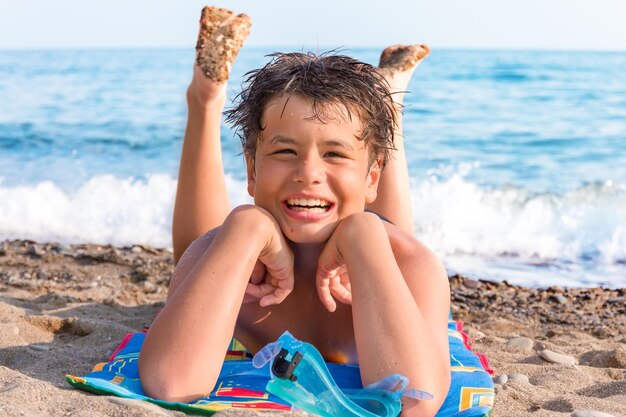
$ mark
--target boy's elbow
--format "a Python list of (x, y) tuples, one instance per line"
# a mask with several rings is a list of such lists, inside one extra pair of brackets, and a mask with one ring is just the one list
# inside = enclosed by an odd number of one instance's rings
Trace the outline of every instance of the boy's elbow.
[(419, 405), (413, 407), (409, 406), (405, 403), (402, 410), (400, 417), (434, 417), (438, 412), (442, 404), (434, 404), (432, 401), (434, 400), (424, 400), (420, 401)]
[(450, 376), (448, 375), (447, 379), (441, 380), (441, 384), (435, 392), (432, 392), (435, 398), (428, 400), (423, 400), (419, 401), (410, 399), (406, 400), (403, 400), (403, 409), (400, 417), (434, 417), (441, 408), (448, 394), (450, 383)]
[(214, 382), (210, 385), (205, 383), (204, 386), (197, 384), (181, 375), (179, 370), (157, 365), (155, 366), (146, 363), (140, 359), (138, 365), (141, 385), (144, 392), (150, 398), (171, 402), (178, 402), (187, 403), (200, 398), (206, 395), (214, 389)]
[(436, 397), (431, 411), (433, 411), (432, 415), (434, 416), (439, 410), (445, 401), (449, 393), (450, 389), (451, 381), (451, 377), (450, 366), (448, 365), (444, 367), (444, 370), (441, 376), (438, 395)]
[(200, 397), (198, 396), (190, 395), (184, 392), (174, 384), (170, 383), (166, 380), (154, 381), (145, 381), (145, 377), (141, 379), (141, 384), (144, 391), (145, 395), (151, 398), (163, 401), (172, 402), (178, 402), (187, 403), (196, 399)]
[(403, 411), (400, 417), (432, 417), (436, 415), (441, 408), (447, 397), (450, 389), (451, 379), (451, 372), (448, 358), (446, 356), (446, 361), (437, 365), (431, 372), (431, 377), (429, 378), (432, 383), (426, 389), (434, 398), (420, 401), (411, 399), (403, 399)]

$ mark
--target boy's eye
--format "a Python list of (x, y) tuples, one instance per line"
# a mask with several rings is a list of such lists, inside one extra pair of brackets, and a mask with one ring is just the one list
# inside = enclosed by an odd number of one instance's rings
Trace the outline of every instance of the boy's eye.
[(327, 157), (336, 158), (344, 158), (344, 155), (338, 152), (328, 152), (325, 154)]
[(273, 154), (295, 154), (295, 151), (291, 149), (281, 149), (274, 151)]

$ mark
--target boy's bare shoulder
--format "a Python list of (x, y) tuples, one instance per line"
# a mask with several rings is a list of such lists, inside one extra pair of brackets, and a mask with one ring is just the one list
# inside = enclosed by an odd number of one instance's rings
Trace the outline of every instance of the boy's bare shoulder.
[(429, 275), (430, 278), (443, 278), (447, 281), (447, 274), (440, 258), (422, 242), (410, 234), (398, 227), (388, 222), (384, 222), (385, 228), (387, 232), (392, 250), (399, 266), (405, 263), (409, 263), (417, 268), (417, 272), (422, 272)]
[[(417, 255), (428, 257), (436, 257), (436, 255), (422, 242), (415, 237), (394, 224), (387, 222), (383, 222), (386, 231), (389, 238), (392, 249), (397, 256)], [(403, 251), (409, 251), (410, 253), (406, 253)]]
[(195, 239), (187, 248), (179, 260), (176, 266), (175, 270), (183, 267), (190, 259), (194, 259), (203, 254), (206, 250), (211, 244), (218, 232), (221, 227), (217, 227), (208, 231), (203, 235)]
[(199, 237), (190, 244), (178, 261), (175, 267), (170, 280), (168, 292), (168, 300), (184, 280), (207, 249), (217, 234), (220, 227), (217, 227), (207, 232), (203, 235)]

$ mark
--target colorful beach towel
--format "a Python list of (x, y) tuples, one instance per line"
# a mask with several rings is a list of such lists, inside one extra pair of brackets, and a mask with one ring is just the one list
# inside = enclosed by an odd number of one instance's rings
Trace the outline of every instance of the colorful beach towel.
[[(89, 374), (83, 377), (67, 375), (66, 379), (73, 387), (100, 394), (111, 395), (148, 401), (166, 408), (199, 415), (211, 415), (224, 409), (273, 410), (290, 411), (291, 405), (264, 390), (270, 378), (269, 363), (264, 367), (259, 369), (252, 367), (252, 355), (234, 339), (228, 351), (216, 387), (210, 395), (189, 403), (169, 402), (150, 398), (145, 395), (140, 384), (137, 365), (138, 356), (145, 337), (145, 333), (134, 333), (126, 336), (106, 363), (98, 363)], [(451, 369), (452, 373), (450, 392), (436, 417), (483, 417), (490, 413), (494, 398), (494, 387), (489, 373), (493, 373), (485, 357), (471, 351), (468, 338), (462, 330), (463, 323), (450, 320), (448, 327)], [(361, 388), (359, 370), (357, 365), (342, 365), (329, 363), (328, 367), (338, 386), (345, 389)]]

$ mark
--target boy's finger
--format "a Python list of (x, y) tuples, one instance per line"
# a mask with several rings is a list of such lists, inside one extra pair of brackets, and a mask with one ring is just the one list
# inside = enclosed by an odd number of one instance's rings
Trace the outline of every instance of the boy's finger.
[(318, 296), (320, 300), (326, 309), (330, 312), (334, 312), (336, 309), (336, 303), (331, 293), (330, 286), (330, 280), (318, 277), (317, 284), (317, 288)]
[(333, 280), (331, 287), (331, 292), (334, 297), (341, 302), (345, 304), (351, 305), (352, 303), (351, 291), (347, 288), (341, 283), (337, 280)]
[(264, 280), (266, 276), (266, 269), (264, 264), (259, 261), (257, 261), (255, 265), (251, 274), (250, 282), (253, 284), (258, 284), (264, 281)]
[(281, 281), (281, 280), (288, 281), (289, 279), (293, 279), (293, 264), (289, 264), (288, 262), (284, 262), (280, 259), (275, 262), (268, 262), (264, 263), (261, 261), (266, 270), (266, 276), (270, 277), (270, 279)]
[(244, 294), (244, 298), (243, 299), (242, 304), (247, 304), (255, 302), (259, 302), (260, 298), (259, 297), (248, 294)]
[(288, 289), (276, 288), (272, 293), (262, 297), (259, 303), (261, 307), (266, 307), (272, 305), (279, 304), (286, 299), (286, 298), (292, 291)]
[(256, 284), (248, 283), (246, 287), (245, 294), (253, 296), (258, 299), (270, 294), (274, 291), (274, 287), (268, 284)]

